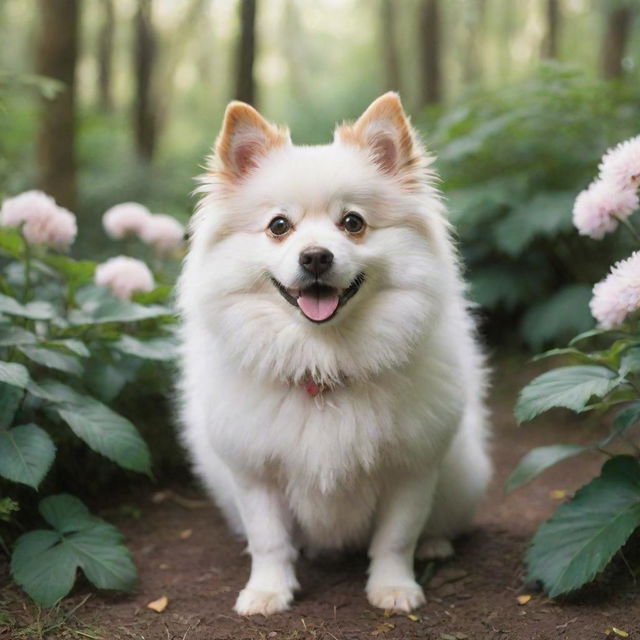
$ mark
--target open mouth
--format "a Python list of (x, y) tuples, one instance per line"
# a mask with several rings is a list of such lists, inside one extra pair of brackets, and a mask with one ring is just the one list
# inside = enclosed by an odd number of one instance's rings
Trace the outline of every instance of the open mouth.
[(294, 292), (286, 287), (271, 275), (271, 281), (287, 302), (300, 309), (306, 318), (315, 323), (323, 323), (334, 317), (339, 309), (358, 292), (365, 279), (364, 273), (359, 273), (349, 286), (340, 293), (338, 289), (317, 282), (303, 289)]

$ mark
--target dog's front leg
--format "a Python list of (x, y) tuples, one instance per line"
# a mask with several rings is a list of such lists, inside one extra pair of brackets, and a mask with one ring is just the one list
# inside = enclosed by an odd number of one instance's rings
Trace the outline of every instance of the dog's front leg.
[(238, 499), (248, 543), (248, 550), (251, 556), (251, 574), (248, 583), (240, 593), (235, 605), (236, 612), (242, 615), (262, 614), (267, 615), (286, 610), (292, 601), (294, 592), (299, 586), (296, 579), (294, 564), (298, 553), (291, 543), (291, 517), (279, 492), (273, 487), (259, 481), (245, 479), (237, 483)]
[(437, 471), (431, 471), (418, 474), (402, 474), (390, 481), (382, 493), (376, 518), (376, 524), (369, 551), (370, 560), (369, 575), (366, 589), (369, 602), (375, 606), (385, 609), (409, 612), (425, 602), (423, 590), (415, 580), (413, 565), (416, 545), (431, 508), (437, 479)]

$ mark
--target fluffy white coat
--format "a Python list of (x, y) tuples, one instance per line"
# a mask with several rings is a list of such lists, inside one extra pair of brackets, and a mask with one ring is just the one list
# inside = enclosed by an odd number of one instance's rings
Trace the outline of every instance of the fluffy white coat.
[[(354, 125), (340, 127), (332, 144), (324, 146), (293, 146), (286, 131), (272, 126), (248, 105), (230, 104), (209, 172), (202, 183), (203, 198), (191, 226), (191, 244), (179, 285), (179, 305), (183, 319), (182, 375), (180, 381), (183, 438), (196, 469), (236, 533), (246, 536), (252, 559), (251, 577), (235, 604), (239, 614), (272, 613), (289, 607), (297, 586), (294, 565), (298, 551), (367, 547), (371, 560), (366, 592), (374, 606), (409, 611), (425, 601), (413, 574), (413, 556), (444, 556), (452, 551), (449, 540), (466, 529), (489, 478), (484, 405), (485, 373), (443, 207), (426, 156), (394, 93), (379, 98)], [(298, 257), (308, 246), (327, 248), (335, 256), (325, 282), (343, 292), (361, 272), (366, 278), (360, 289), (328, 322), (316, 325), (279, 293), (273, 278), (293, 293), (305, 284)], [(363, 234), (350, 235), (341, 223), (346, 212), (356, 212), (367, 223)], [(292, 226), (282, 239), (268, 232), (271, 219), (283, 215)], [(314, 397), (304, 389), (311, 380), (322, 390)]]

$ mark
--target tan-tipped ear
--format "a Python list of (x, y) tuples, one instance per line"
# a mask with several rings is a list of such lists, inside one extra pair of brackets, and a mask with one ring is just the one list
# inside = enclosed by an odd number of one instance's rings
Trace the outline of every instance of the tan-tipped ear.
[(258, 164), (260, 158), (266, 155), (271, 149), (290, 143), (288, 130), (273, 125), (266, 120), (251, 106), (243, 102), (233, 101), (227, 106), (224, 116), (222, 128), (215, 145), (216, 154), (219, 164), (219, 169), (232, 179), (237, 180), (241, 179)]
[(341, 125), (336, 131), (336, 136), (344, 142), (355, 144), (369, 149), (373, 160), (385, 173), (395, 174), (414, 163), (417, 155), (416, 147), (408, 119), (404, 111), (398, 94), (394, 92), (388, 92), (375, 100), (355, 123), (351, 125)]

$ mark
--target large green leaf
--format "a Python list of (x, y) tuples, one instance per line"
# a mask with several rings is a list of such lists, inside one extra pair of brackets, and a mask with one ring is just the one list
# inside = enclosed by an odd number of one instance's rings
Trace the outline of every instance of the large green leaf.
[(527, 483), (545, 470), (567, 458), (574, 456), (589, 450), (589, 447), (573, 444), (558, 444), (554, 445), (540, 447), (533, 449), (522, 458), (518, 465), (509, 477), (506, 483), (506, 491), (508, 492)]
[(25, 389), (30, 379), (28, 371), (25, 366), (18, 363), (13, 363), (0, 361), (0, 382), (13, 386)]
[(54, 307), (49, 303), (45, 301), (36, 301), (28, 303), (25, 306), (13, 298), (0, 293), (0, 312), (9, 315), (27, 318), (33, 320), (48, 320), (53, 318), (56, 314)]
[(41, 345), (49, 348), (59, 349), (65, 352), (84, 358), (90, 357), (90, 352), (85, 343), (77, 339), (60, 339), (58, 340), (53, 340), (41, 343), (43, 344)]
[(95, 263), (90, 261), (77, 261), (67, 256), (61, 255), (55, 255), (51, 254), (45, 258), (47, 263), (59, 272), (64, 275), (66, 280), (78, 284), (91, 280), (95, 270)]
[(155, 305), (144, 306), (127, 300), (121, 300), (111, 295), (107, 289), (102, 287), (87, 286), (78, 291), (77, 299), (80, 305), (80, 309), (74, 310), (69, 314), (69, 320), (72, 325), (102, 324), (113, 322), (134, 322), (147, 319), (173, 315), (174, 311), (165, 306)]
[(176, 358), (178, 342), (176, 338), (172, 336), (150, 338), (150, 339), (141, 340), (125, 334), (115, 341), (111, 346), (121, 352), (130, 355), (143, 359), (168, 361)]
[(73, 375), (79, 377), (83, 375), (83, 367), (77, 357), (71, 355), (67, 355), (57, 350), (48, 348), (30, 345), (24, 345), (19, 347), (20, 351), (28, 358), (39, 365)]
[(24, 241), (19, 231), (9, 227), (0, 227), (0, 249), (14, 257), (21, 258), (24, 254)]
[(0, 428), (8, 428), (13, 423), (15, 415), (19, 407), (24, 395), (24, 390), (19, 387), (0, 382)]
[(35, 344), (37, 341), (37, 337), (31, 332), (21, 327), (10, 324), (0, 324), (0, 347), (13, 346), (24, 344)]
[(521, 423), (532, 419), (538, 415), (554, 407), (561, 407), (570, 409), (576, 412), (580, 412), (584, 410), (593, 396), (601, 398), (620, 384), (621, 378), (615, 373), (606, 367), (591, 365), (578, 365), (558, 368), (545, 373), (536, 378), (521, 390), (515, 412), (517, 420)]
[(579, 490), (573, 500), (560, 506), (554, 515), (537, 530), (527, 555), (527, 561), (530, 579), (541, 580), (547, 592), (553, 597), (575, 590), (590, 581), (602, 570), (640, 524), (640, 462), (629, 456), (617, 456), (607, 461), (603, 467), (601, 475)]
[(36, 425), (32, 424), (26, 424), (7, 430), (0, 430), (0, 475), (10, 480), (28, 485), (36, 489), (48, 471), (55, 457), (55, 446), (46, 432)]
[(70, 495), (63, 494), (49, 497), (41, 501), (39, 507), (42, 516), (55, 529), (51, 530), (37, 530), (23, 535), (17, 540), (11, 560), (11, 571), (15, 580), (39, 606), (49, 607), (68, 594), (73, 585), (78, 567), (82, 570), (88, 579), (98, 588), (130, 591), (137, 579), (135, 566), (118, 530), (90, 513), (81, 501)]
[(124, 468), (143, 473), (150, 474), (151, 462), (148, 447), (132, 423), (96, 399), (88, 395), (84, 395), (57, 381), (45, 381), (29, 387), (29, 392), (52, 403), (52, 410), (83, 440), (95, 451), (112, 460)]

